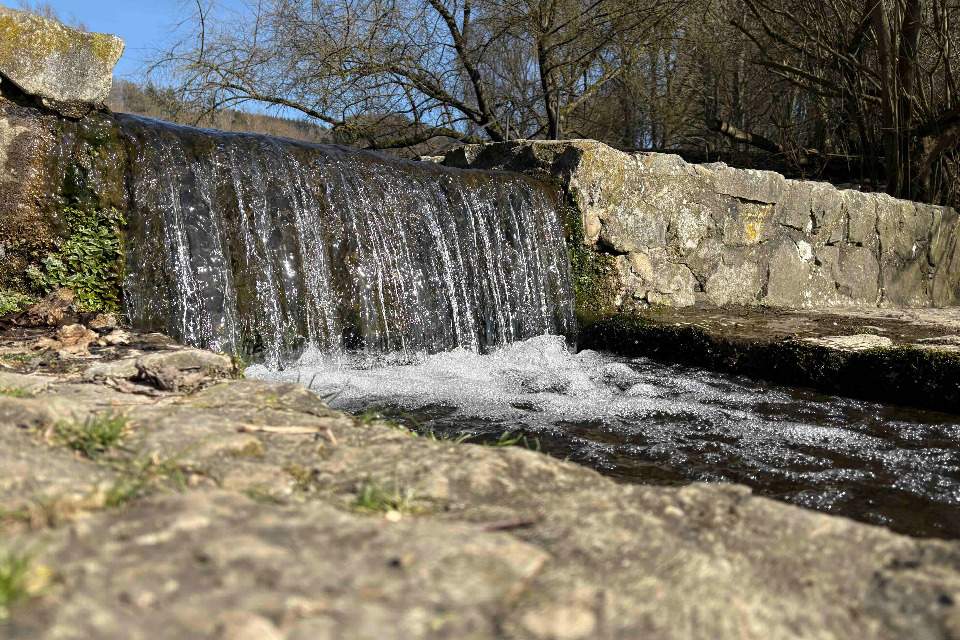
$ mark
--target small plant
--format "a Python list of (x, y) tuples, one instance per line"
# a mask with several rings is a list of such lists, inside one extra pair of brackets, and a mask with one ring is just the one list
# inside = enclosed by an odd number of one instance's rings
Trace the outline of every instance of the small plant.
[(104, 506), (108, 508), (119, 508), (147, 493), (151, 488), (165, 482), (172, 484), (178, 490), (183, 490), (187, 485), (186, 477), (180, 464), (174, 460), (159, 460), (155, 458), (147, 458), (125, 463), (120, 470), (120, 476), (107, 491), (104, 500)]
[(32, 297), (18, 292), (4, 289), (0, 289), (0, 317), (15, 313), (22, 311), (34, 303), (35, 301)]
[(231, 354), (232, 373), (235, 379), (244, 379), (246, 369), (250, 367), (252, 363), (251, 359), (246, 354), (240, 353)]
[(0, 396), (5, 396), (15, 398), (25, 398), (32, 397), (33, 394), (26, 390), (21, 388), (11, 387), (0, 387)]
[(7, 552), (0, 556), (0, 620), (6, 620), (9, 616), (11, 607), (18, 602), (40, 594), (49, 582), (50, 574), (46, 567), (34, 565), (32, 555)]
[(75, 305), (78, 311), (88, 312), (99, 311), (119, 311), (123, 271), (123, 251), (121, 230), (125, 224), (123, 214), (115, 209), (85, 209), (74, 207), (66, 207), (63, 212), (70, 234), (55, 253), (49, 253), (42, 261), (42, 269), (34, 266), (28, 269), (28, 274), (37, 288), (48, 291), (64, 287), (72, 289), (76, 295)]
[(294, 489), (300, 492), (308, 492), (312, 486), (315, 472), (311, 469), (299, 464), (292, 463), (284, 467), (284, 471), (294, 480)]
[(373, 409), (369, 409), (356, 416), (357, 420), (364, 425), (371, 425), (375, 424), (392, 428), (401, 431), (409, 433), (414, 436), (417, 434), (401, 423), (385, 416), (379, 412)]
[(541, 446), (538, 438), (529, 438), (522, 434), (515, 434), (510, 431), (506, 431), (495, 441), (489, 443), (489, 446), (498, 447), (512, 447), (517, 446), (536, 451), (540, 451)]
[(433, 441), (448, 441), (457, 444), (462, 444), (474, 438), (474, 434), (466, 433), (446, 433), (442, 432), (438, 433), (435, 431), (431, 430), (424, 433), (423, 436), (427, 439)]
[(55, 428), (56, 435), (65, 445), (91, 459), (96, 459), (106, 453), (122, 439), (128, 424), (127, 418), (121, 415), (108, 413), (89, 417), (83, 423), (58, 423)]
[(415, 492), (411, 488), (402, 489), (395, 483), (389, 488), (376, 482), (368, 480), (362, 484), (357, 494), (353, 505), (356, 510), (367, 513), (382, 513), (386, 514), (395, 513), (415, 513), (419, 511)]
[(0, 354), (0, 364), (7, 366), (23, 365), (33, 360), (36, 356), (30, 353), (9, 353), (5, 354)]

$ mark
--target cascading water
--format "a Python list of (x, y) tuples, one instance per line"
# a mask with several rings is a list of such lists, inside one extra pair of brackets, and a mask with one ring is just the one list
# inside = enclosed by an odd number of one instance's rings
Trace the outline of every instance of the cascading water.
[(591, 352), (572, 353), (561, 337), (574, 332), (569, 266), (555, 196), (541, 183), (516, 175), (452, 170), (426, 163), (399, 162), (378, 155), (257, 136), (202, 131), (122, 115), (120, 122), (129, 157), (126, 310), (136, 327), (163, 330), (191, 344), (251, 354), (262, 363), (247, 370), (248, 376), (310, 384), (337, 408), (360, 412), (374, 407), (422, 431), (496, 441), (505, 432), (524, 433), (550, 453), (575, 459), (626, 481), (672, 483), (696, 480), (744, 482), (765, 495), (887, 526), (910, 534), (960, 537), (960, 426), (952, 416), (907, 411), (754, 383), (685, 368)]
[(330, 146), (307, 145), (275, 138), (204, 131), (123, 115), (120, 122), (131, 154), (128, 272), (125, 293), (128, 314), (135, 326), (160, 328), (193, 345), (251, 353), (275, 368), (308, 346), (328, 353), (362, 349), (368, 353), (435, 352), (459, 347), (478, 351), (547, 333), (569, 335), (574, 329), (569, 269), (555, 197), (545, 185), (519, 176), (447, 169), (426, 163), (405, 162)]

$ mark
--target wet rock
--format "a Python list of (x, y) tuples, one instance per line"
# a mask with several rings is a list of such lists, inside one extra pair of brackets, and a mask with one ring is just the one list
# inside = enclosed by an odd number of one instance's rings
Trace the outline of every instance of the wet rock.
[(866, 399), (956, 412), (960, 411), (960, 390), (955, 381), (960, 374), (960, 346), (955, 338), (960, 322), (957, 308), (904, 310), (860, 309), (809, 311), (786, 311), (771, 309), (693, 307), (630, 313), (600, 322), (580, 333), (580, 345), (630, 356), (646, 356), (669, 362), (684, 363), (791, 385), (814, 387), (827, 392)]
[(864, 351), (874, 349), (881, 349), (893, 346), (893, 341), (887, 337), (868, 334), (852, 334), (854, 335), (832, 336), (826, 336), (818, 338), (808, 338), (804, 340), (808, 343), (833, 349), (848, 351)]
[(42, 99), (47, 106), (55, 108), (65, 115), (75, 117), (83, 115), (94, 105), (101, 105), (107, 98), (111, 89), (113, 69), (123, 52), (123, 41), (112, 35), (83, 32), (66, 27), (59, 22), (23, 12), (0, 7), (0, 71), (4, 83), (11, 82), (25, 93)]

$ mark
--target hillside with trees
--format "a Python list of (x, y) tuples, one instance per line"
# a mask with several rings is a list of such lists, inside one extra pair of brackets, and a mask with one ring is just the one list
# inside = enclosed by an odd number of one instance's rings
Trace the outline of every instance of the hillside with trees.
[(371, 148), (402, 148), (433, 140), (468, 142), (529, 138), (595, 138), (622, 148), (675, 150), (695, 159), (722, 159), (780, 169), (794, 175), (826, 178), (900, 196), (940, 203), (957, 201), (960, 106), (957, 77), (960, 4), (952, 0), (316, 0), (263, 0), (249, 13), (221, 20), (200, 1), (192, 18), (195, 32), (156, 60), (182, 101), (211, 111), (254, 102), (294, 110), (333, 130), (336, 139)]

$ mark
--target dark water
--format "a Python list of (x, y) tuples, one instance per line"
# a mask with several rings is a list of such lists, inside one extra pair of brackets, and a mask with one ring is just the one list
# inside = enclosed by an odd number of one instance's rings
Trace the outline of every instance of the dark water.
[(271, 137), (200, 130), (129, 116), (119, 117), (130, 156), (126, 311), (135, 327), (162, 330), (192, 345), (241, 352), (276, 366), (307, 346), (329, 352), (358, 348), (373, 352), (432, 352), (462, 347), (475, 351), (546, 333), (569, 333), (574, 327), (569, 267), (553, 188), (518, 175), (448, 169), (429, 163), (408, 162), (335, 146), (309, 145)]
[(508, 432), (526, 435), (530, 446), (585, 464), (623, 482), (675, 484), (697, 481), (744, 483), (757, 493), (799, 505), (884, 526), (909, 535), (960, 538), (960, 421), (954, 416), (904, 409), (769, 385), (678, 366), (667, 366), (644, 359), (626, 359), (589, 351), (571, 354), (561, 338), (542, 336), (484, 355), (461, 350), (421, 357), (417, 362), (339, 358), (309, 354), (295, 367), (279, 372), (256, 366), (247, 375), (308, 383), (338, 407), (357, 412), (374, 408), (421, 431), (491, 441)]

